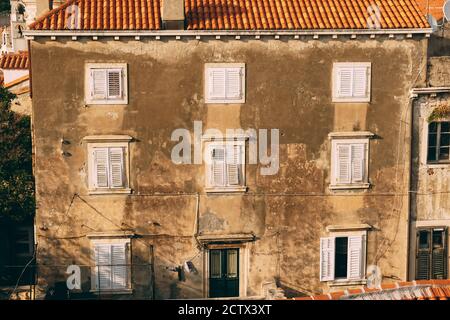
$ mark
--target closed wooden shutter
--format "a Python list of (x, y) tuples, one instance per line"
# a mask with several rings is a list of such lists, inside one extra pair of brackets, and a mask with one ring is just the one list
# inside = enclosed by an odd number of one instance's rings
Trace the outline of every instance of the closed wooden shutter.
[(225, 184), (225, 146), (214, 146), (210, 149), (211, 155), (210, 180), (212, 186), (224, 186)]
[(228, 99), (241, 99), (242, 97), (242, 89), (241, 79), (242, 79), (241, 75), (242, 69), (240, 68), (227, 68), (226, 71), (226, 93), (225, 98)]
[(355, 67), (353, 70), (353, 81), (352, 96), (355, 97), (367, 97), (368, 69), (367, 67)]
[(96, 281), (95, 285), (97, 289), (111, 289), (112, 287), (111, 276), (112, 278), (111, 255), (111, 249), (110, 245), (105, 245), (96, 245), (94, 251), (95, 249), (95, 257), (96, 265), (95, 267)]
[(111, 247), (111, 253), (112, 275), (112, 289), (122, 289), (127, 287), (127, 277), (126, 244), (112, 244)]
[(447, 279), (447, 230), (444, 228), (437, 228), (433, 230), (433, 237), (432, 260), (432, 279)]
[(93, 99), (99, 99), (99, 100), (108, 98), (107, 97), (107, 71), (104, 69), (92, 69), (91, 72), (91, 95)]
[(118, 69), (112, 69), (107, 71), (108, 81), (108, 94), (107, 98), (110, 99), (121, 99), (123, 95), (122, 88), (122, 70)]
[(320, 281), (330, 281), (334, 280), (334, 273), (335, 265), (334, 267), (335, 259), (335, 241), (334, 237), (326, 237), (320, 239)]
[(417, 242), (416, 248), (417, 246), (416, 261), (416, 280), (425, 280), (430, 279), (431, 259), (431, 254), (430, 256), (431, 248), (431, 234), (430, 230), (419, 230), (417, 233)]
[(352, 166), (351, 170), (352, 176), (351, 182), (363, 182), (364, 178), (365, 160), (365, 144), (352, 144), (351, 147), (351, 162)]
[(94, 186), (97, 188), (106, 188), (109, 186), (108, 169), (109, 171), (108, 158), (108, 148), (95, 148), (93, 152), (94, 160), (94, 170), (93, 174), (94, 182)]
[(338, 97), (351, 97), (353, 94), (353, 69), (350, 67), (341, 67), (338, 69), (337, 80), (338, 81), (337, 88), (337, 93)]
[(347, 275), (348, 279), (353, 280), (360, 280), (363, 276), (362, 272), (363, 270), (363, 260), (364, 236), (348, 236), (348, 254)]
[(110, 179), (110, 184), (112, 188), (119, 188), (124, 187), (124, 153), (123, 148), (109, 148), (109, 154), (110, 172), (111, 172)]
[(337, 183), (350, 183), (351, 167), (351, 162), (350, 164), (351, 156), (351, 149), (350, 145), (346, 144), (338, 144), (337, 147), (337, 154), (336, 158), (337, 166), (336, 179), (337, 177)]
[(226, 99), (226, 68), (211, 68), (207, 70), (209, 74), (208, 77), (208, 89), (209, 99), (217, 100)]
[(230, 185), (239, 185), (240, 183), (240, 178), (241, 156), (241, 146), (237, 145), (228, 145), (226, 151), (227, 151), (226, 158), (227, 177), (229, 186)]

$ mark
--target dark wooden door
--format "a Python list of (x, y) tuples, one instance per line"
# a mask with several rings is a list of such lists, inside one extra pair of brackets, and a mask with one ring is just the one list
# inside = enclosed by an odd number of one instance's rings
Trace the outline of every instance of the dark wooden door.
[(216, 297), (235, 297), (239, 296), (239, 248), (228, 248), (226, 249), (211, 249), (209, 252), (209, 297), (213, 298)]

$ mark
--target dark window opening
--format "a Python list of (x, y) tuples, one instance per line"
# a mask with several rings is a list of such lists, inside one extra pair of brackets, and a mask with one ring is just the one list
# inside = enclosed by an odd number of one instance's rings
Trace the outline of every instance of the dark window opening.
[(347, 278), (347, 271), (348, 251), (348, 238), (346, 237), (337, 237), (335, 240), (335, 278)]
[(209, 297), (235, 297), (239, 296), (239, 248), (228, 248), (226, 249), (211, 249), (209, 252)]
[(428, 133), (428, 144), (427, 161), (433, 163), (450, 163), (450, 122), (433, 122), (429, 124)]

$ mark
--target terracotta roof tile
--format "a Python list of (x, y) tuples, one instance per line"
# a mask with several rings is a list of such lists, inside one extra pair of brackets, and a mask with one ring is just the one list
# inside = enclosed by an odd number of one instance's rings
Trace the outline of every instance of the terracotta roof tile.
[(17, 53), (7, 53), (1, 56), (0, 61), (0, 69), (28, 69), (29, 65), (28, 52), (24, 51), (21, 51)]
[[(191, 30), (277, 30), (340, 29), (367, 29), (370, 16), (370, 0), (185, 0), (186, 29)], [(161, 19), (161, 7), (164, 0), (69, 0), (67, 3), (49, 12), (30, 25), (30, 29), (39, 30), (158, 30), (162, 28)], [(382, 29), (400, 28), (428, 28), (427, 23), (415, 0), (375, 0), (381, 15), (380, 24)]]
[(364, 288), (364, 292), (360, 289), (350, 289), (346, 291), (339, 291), (324, 295), (304, 297), (294, 298), (294, 300), (328, 300), (351, 299), (374, 300), (450, 300), (450, 280), (421, 280), (419, 281), (384, 284), (379, 288)]
[(443, 6), (446, 1), (447, 0), (416, 0), (418, 4), (420, 9), (424, 15), (429, 14), (431, 14), (435, 19), (439, 20), (443, 18)]

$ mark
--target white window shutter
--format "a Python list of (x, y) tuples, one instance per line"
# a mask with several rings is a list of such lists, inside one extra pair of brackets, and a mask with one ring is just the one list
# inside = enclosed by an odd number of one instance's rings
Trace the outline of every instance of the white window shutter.
[(363, 266), (364, 261), (363, 260), (364, 255), (363, 250), (364, 246), (363, 245), (364, 236), (348, 236), (348, 254), (347, 275), (348, 279), (354, 280), (358, 280), (362, 278)]
[(127, 273), (126, 248), (126, 244), (112, 244), (111, 247), (111, 253), (112, 275), (112, 289), (122, 289), (127, 287)]
[(226, 93), (225, 97), (228, 99), (241, 99), (242, 97), (242, 83), (241, 85), (242, 77), (242, 68), (227, 68), (226, 71)]
[(211, 186), (225, 186), (225, 147), (215, 146), (211, 148)]
[(107, 188), (109, 184), (108, 173), (109, 170), (108, 165), (108, 148), (95, 148), (93, 152), (94, 160), (94, 165), (93, 176), (94, 186), (97, 188)]
[(240, 183), (240, 177), (241, 155), (241, 146), (237, 145), (228, 145), (226, 151), (226, 158), (227, 174), (228, 184), (231, 185), (239, 185)]
[(210, 68), (208, 71), (208, 90), (209, 98), (218, 100), (226, 98), (226, 68)]
[(107, 77), (106, 70), (104, 69), (92, 69), (91, 72), (91, 95), (93, 99), (106, 99), (107, 95)]
[(335, 241), (334, 237), (326, 237), (320, 239), (320, 281), (330, 281), (334, 280), (335, 258)]
[(367, 97), (368, 93), (367, 91), (368, 75), (368, 68), (364, 66), (365, 67), (355, 67), (353, 70), (353, 97), (363, 97), (361, 98)]
[(352, 160), (351, 158), (352, 166), (351, 172), (352, 174), (352, 182), (363, 182), (364, 178), (365, 162), (365, 144), (354, 144), (352, 145), (351, 146), (351, 154)]
[(350, 151), (351, 153), (350, 145), (343, 144), (339, 144), (338, 143), (336, 152), (337, 152), (336, 158), (336, 162), (337, 166), (336, 175), (337, 183), (350, 183), (350, 162), (351, 156)]
[(111, 249), (109, 245), (96, 245), (94, 249), (95, 253), (95, 264), (96, 262), (95, 268), (96, 280), (95, 287), (98, 289), (112, 289), (111, 277), (112, 273), (111, 272)]
[(340, 97), (351, 97), (353, 93), (353, 69), (348, 67), (339, 67), (337, 73), (337, 96)]
[(110, 99), (121, 99), (123, 95), (122, 82), (122, 70), (118, 69), (112, 69), (107, 71), (108, 80), (108, 93), (107, 98)]
[(115, 188), (119, 188), (124, 187), (124, 153), (123, 148), (110, 148), (109, 150), (110, 176), (110, 183), (111, 187)]

